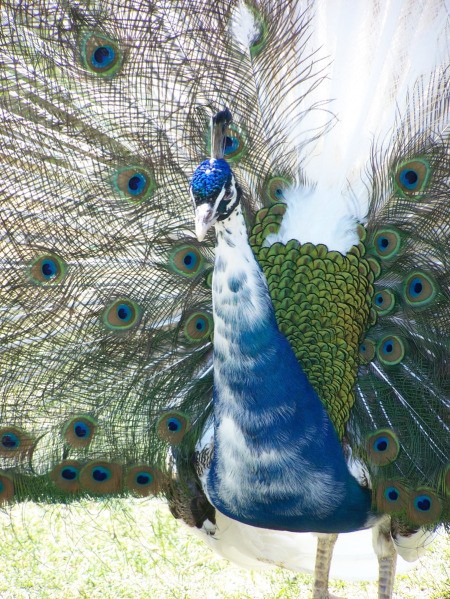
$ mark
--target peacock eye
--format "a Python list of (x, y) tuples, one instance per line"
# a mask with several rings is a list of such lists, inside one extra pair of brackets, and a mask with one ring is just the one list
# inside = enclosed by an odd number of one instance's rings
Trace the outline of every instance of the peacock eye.
[(189, 427), (189, 418), (183, 413), (176, 411), (171, 411), (162, 415), (157, 422), (157, 432), (160, 439), (168, 442), (173, 445), (176, 445), (180, 443), (185, 435)]
[(386, 489), (384, 495), (387, 501), (392, 502), (397, 502), (400, 496), (400, 494), (397, 488), (392, 486)]
[(375, 351), (376, 347), (374, 342), (370, 339), (365, 338), (361, 344), (359, 348), (359, 352), (361, 360), (365, 363), (371, 362), (375, 356)]
[(122, 65), (123, 56), (118, 43), (114, 40), (99, 34), (89, 32), (84, 38), (81, 43), (81, 59), (85, 68), (91, 72), (101, 77), (112, 77), (117, 74)]
[(54, 484), (60, 489), (66, 492), (73, 493), (77, 493), (80, 489), (79, 479), (81, 466), (79, 462), (72, 460), (66, 460), (55, 466), (55, 467), (50, 474), (50, 477)]
[(78, 416), (73, 418), (64, 426), (63, 433), (64, 438), (68, 444), (70, 446), (74, 448), (83, 448), (88, 446), (91, 442), (96, 433), (97, 425), (96, 421), (92, 418), (88, 416)]
[(94, 494), (109, 494), (119, 492), (122, 482), (122, 470), (121, 465), (105, 461), (93, 461), (84, 466), (80, 473), (79, 478), (80, 484), (83, 489)]
[(135, 204), (140, 203), (150, 198), (153, 194), (156, 188), (156, 183), (153, 174), (150, 169), (141, 167), (129, 166), (131, 167), (124, 167), (116, 171), (111, 178), (111, 182), (116, 192), (123, 198)]
[(379, 360), (386, 365), (397, 365), (402, 361), (405, 355), (405, 347), (401, 338), (395, 335), (387, 335), (380, 340), (377, 347), (377, 355)]
[(431, 175), (431, 168), (429, 162), (422, 158), (415, 158), (415, 159), (404, 162), (398, 166), (394, 174), (394, 182), (397, 193), (404, 197), (416, 197), (420, 199), (421, 195), (425, 192)]
[(146, 496), (158, 493), (161, 479), (161, 472), (156, 468), (144, 465), (136, 465), (128, 470), (125, 483), (127, 489), (132, 491), (136, 494), (142, 496)]
[(110, 330), (119, 331), (125, 331), (137, 326), (140, 322), (142, 314), (142, 308), (135, 302), (128, 298), (121, 298), (109, 305), (103, 312), (101, 317), (102, 321)]
[(209, 341), (213, 330), (213, 321), (211, 316), (209, 313), (200, 311), (192, 314), (187, 320), (184, 326), (184, 337), (188, 343), (202, 343), (205, 341)]
[(196, 247), (192, 245), (183, 245), (183, 246), (175, 248), (170, 255), (169, 262), (170, 267), (178, 273), (186, 277), (193, 277), (203, 268), (204, 260), (202, 255)]
[(276, 176), (270, 178), (265, 184), (263, 188), (266, 196), (269, 201), (274, 203), (281, 202), (285, 201), (285, 193), (288, 188), (292, 185), (292, 181), (285, 177)]
[(230, 132), (225, 138), (224, 154), (227, 159), (233, 162), (237, 162), (241, 160), (241, 159), (245, 153), (246, 145), (246, 139), (245, 135), (240, 128), (233, 124), (229, 128)]
[(415, 490), (411, 495), (408, 508), (408, 517), (414, 522), (418, 524), (430, 524), (438, 521), (443, 507), (441, 501), (437, 495), (427, 488), (421, 488)]
[(386, 227), (377, 231), (374, 236), (373, 241), (374, 249), (377, 256), (382, 260), (389, 260), (396, 256), (400, 250), (402, 240), (399, 232), (391, 227)]
[(240, 141), (237, 137), (233, 136), (226, 136), (225, 141), (225, 148), (224, 152), (226, 156), (235, 153), (239, 148)]
[(72, 481), (78, 478), (79, 474), (78, 470), (72, 467), (66, 467), (61, 470), (61, 476), (64, 480), (71, 481)]
[(410, 306), (417, 307), (426, 306), (435, 298), (437, 291), (437, 286), (431, 277), (420, 271), (414, 271), (408, 275), (404, 282), (404, 295), (407, 302)]
[(367, 448), (368, 456), (371, 462), (376, 465), (383, 466), (388, 464), (396, 459), (400, 449), (400, 446), (397, 437), (393, 431), (388, 429), (381, 429), (370, 434), (367, 439)]
[(31, 450), (33, 446), (33, 439), (24, 431), (16, 427), (9, 426), (0, 429), (0, 457), (7, 458), (23, 456)]
[(393, 293), (389, 289), (384, 289), (376, 293), (373, 299), (373, 304), (377, 312), (382, 315), (386, 315), (394, 309), (395, 305), (395, 297)]
[(103, 70), (109, 67), (116, 59), (116, 51), (112, 46), (108, 45), (101, 45), (96, 48), (91, 55), (91, 63), (93, 67), (99, 69)]
[(36, 257), (29, 266), (28, 274), (31, 281), (32, 282), (39, 285), (56, 285), (62, 281), (67, 271), (67, 266), (63, 259), (56, 254), (50, 252)]
[[(236, 124), (232, 123), (228, 128), (228, 133), (224, 139), (224, 145), (223, 149), (226, 160), (233, 163), (239, 163), (246, 154), (248, 147), (246, 133)], [(210, 153), (210, 142), (208, 138), (207, 153)]]

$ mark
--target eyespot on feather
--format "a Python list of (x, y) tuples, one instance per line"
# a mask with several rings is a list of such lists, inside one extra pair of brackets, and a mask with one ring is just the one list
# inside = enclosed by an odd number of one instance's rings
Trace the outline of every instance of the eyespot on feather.
[(38, 285), (56, 285), (64, 279), (67, 271), (67, 266), (63, 259), (56, 254), (49, 252), (36, 257), (30, 264), (28, 270), (28, 275), (31, 281), (32, 282)]
[(4, 427), (0, 428), (0, 456), (6, 458), (24, 459), (26, 455), (32, 451), (34, 444), (34, 439), (21, 429), (20, 428), (11, 426), (12, 427)]
[(147, 168), (135, 166), (127, 166), (116, 171), (112, 176), (111, 180), (114, 190), (124, 199), (134, 204), (142, 203), (150, 198), (153, 194), (156, 188), (156, 182), (153, 173)]
[(210, 339), (213, 329), (213, 322), (210, 314), (206, 312), (195, 312), (188, 317), (184, 326), (184, 336), (188, 342), (198, 344)]
[(378, 359), (385, 365), (389, 366), (398, 364), (403, 360), (405, 353), (405, 347), (401, 338), (395, 335), (387, 335), (378, 342), (376, 351)]
[(80, 481), (79, 481), (81, 466), (79, 462), (74, 460), (64, 460), (52, 469), (50, 477), (55, 486), (61, 490), (68, 493), (76, 493), (80, 491)]
[(410, 500), (408, 504), (408, 516), (414, 524), (422, 525), (431, 524), (438, 521), (442, 511), (442, 503), (436, 494), (431, 489), (425, 488), (420, 488), (411, 493)]
[(0, 505), (8, 502), (12, 500), (14, 496), (14, 484), (12, 478), (4, 473), (0, 471)]
[(285, 193), (288, 188), (292, 185), (292, 181), (284, 177), (279, 176), (275, 176), (268, 179), (264, 186), (264, 194), (269, 201), (273, 203), (284, 202), (285, 200)]
[(381, 429), (375, 431), (368, 436), (366, 442), (367, 455), (371, 463), (380, 466), (384, 466), (392, 462), (397, 458), (400, 448), (400, 447), (397, 437), (393, 431), (388, 429)]
[(235, 125), (231, 124), (228, 128), (228, 134), (225, 138), (225, 145), (224, 154), (225, 158), (231, 162), (239, 162), (245, 154), (246, 150), (246, 139), (245, 135), (240, 128)]
[(408, 275), (404, 281), (403, 288), (404, 297), (406, 301), (410, 306), (417, 307), (425, 306), (432, 302), (436, 295), (437, 291), (436, 284), (430, 276), (420, 271), (414, 271)]
[(203, 257), (200, 251), (193, 245), (182, 245), (172, 251), (169, 257), (169, 262), (172, 269), (180, 275), (190, 278), (195, 276), (202, 270), (204, 263)]
[(82, 468), (79, 479), (82, 489), (95, 494), (108, 494), (117, 493), (121, 490), (122, 482), (122, 470), (121, 465), (105, 461), (92, 461)]
[(407, 161), (400, 164), (397, 168), (394, 175), (394, 185), (397, 193), (403, 197), (413, 197), (420, 199), (426, 188), (430, 177), (431, 171), (429, 163), (424, 158), (415, 158), (417, 159)]
[(101, 34), (97, 34), (92, 32), (88, 32), (81, 41), (80, 48), (81, 61), (84, 67), (91, 73), (104, 78), (110, 78), (115, 76), (121, 68), (123, 60), (123, 55), (120, 49), (118, 42)]
[(160, 439), (166, 441), (172, 445), (177, 445), (181, 442), (189, 427), (189, 418), (184, 414), (177, 411), (170, 411), (162, 415), (157, 422), (157, 432)]
[(83, 415), (84, 416), (76, 416), (66, 423), (63, 430), (63, 435), (66, 442), (73, 448), (85, 448), (90, 444), (95, 434), (97, 426), (97, 422), (91, 417)]
[(157, 495), (160, 490), (162, 479), (162, 474), (158, 468), (141, 465), (137, 465), (128, 469), (125, 480), (126, 488), (137, 495), (142, 496)]
[(392, 291), (388, 289), (383, 289), (376, 292), (373, 298), (373, 306), (379, 315), (386, 315), (390, 313), (394, 309), (395, 305), (395, 297)]
[(384, 481), (378, 485), (376, 495), (376, 504), (377, 510), (383, 513), (398, 513), (406, 510), (406, 508), (410, 499), (408, 489), (401, 483), (394, 480)]
[(375, 356), (375, 351), (376, 347), (374, 342), (370, 339), (366, 338), (361, 343), (359, 348), (359, 352), (360, 358), (362, 362), (367, 363), (371, 362)]
[(102, 315), (101, 319), (104, 325), (110, 330), (119, 332), (129, 330), (137, 326), (140, 322), (142, 314), (142, 310), (138, 304), (129, 298), (120, 298), (115, 301), (106, 308)]
[(397, 255), (401, 247), (401, 237), (399, 232), (395, 229), (386, 227), (377, 231), (373, 238), (373, 247), (376, 254), (381, 260), (389, 260)]

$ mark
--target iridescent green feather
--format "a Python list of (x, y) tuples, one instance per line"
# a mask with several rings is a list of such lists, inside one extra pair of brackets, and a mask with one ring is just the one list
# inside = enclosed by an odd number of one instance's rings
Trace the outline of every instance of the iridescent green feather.
[[(373, 192), (367, 227), (366, 250), (379, 264), (375, 282), (374, 308), (377, 312), (377, 323), (368, 330), (362, 349), (363, 356), (356, 388), (357, 398), (350, 422), (350, 439), (360, 455), (367, 464), (374, 483), (374, 502), (378, 507), (417, 525), (449, 520), (450, 513), (448, 481), (446, 477), (449, 461), (448, 398), (450, 394), (448, 365), (450, 310), (448, 244), (450, 229), (449, 190), (448, 184), (449, 144), (448, 128), (430, 135), (412, 134), (414, 121), (419, 124), (427, 118), (430, 109), (445, 115), (449, 81), (443, 77), (433, 82), (433, 106), (424, 105), (420, 113), (405, 115), (396, 134), (396, 144), (385, 154), (379, 153), (373, 160)], [(377, 431), (387, 431), (389, 438), (381, 432), (388, 445), (382, 451), (387, 457), (382, 459), (373, 442)]]
[(363, 244), (353, 247), (346, 257), (337, 252), (329, 252), (324, 245), (302, 244), (292, 241), (285, 245), (278, 243), (264, 248), (264, 240), (270, 234), (277, 232), (285, 209), (284, 204), (276, 204), (272, 207), (258, 212), (250, 240), (251, 245), (267, 279), (280, 330), (286, 335), (298, 359), (327, 410), (341, 439), (345, 433), (345, 427), (355, 400), (354, 389), (359, 361), (359, 345), (369, 322), (373, 292), (373, 274), (368, 263), (364, 258), (365, 250)]

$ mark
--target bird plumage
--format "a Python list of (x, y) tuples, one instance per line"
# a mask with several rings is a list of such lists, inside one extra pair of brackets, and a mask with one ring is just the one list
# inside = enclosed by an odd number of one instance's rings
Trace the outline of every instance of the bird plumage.
[[(370, 519), (370, 493), (359, 486), (347, 468), (339, 439), (322, 403), (299, 363), (285, 336), (280, 332), (265, 277), (251, 250), (241, 209), (235, 202), (236, 190), (228, 167), (223, 170), (232, 183), (222, 183), (222, 160), (214, 160), (200, 166), (193, 177), (192, 186), (198, 214), (204, 223), (205, 204), (210, 224), (219, 216), (216, 225), (217, 241), (213, 283), (214, 333), (214, 452), (205, 487), (212, 503), (223, 513), (249, 524), (282, 530), (330, 532), (352, 530), (368, 526)], [(213, 201), (208, 204), (196, 193), (199, 176)], [(227, 217), (221, 220), (220, 205), (228, 195), (228, 203), (236, 206)], [(224, 187), (232, 190), (224, 194), (220, 191)]]
[[(164, 493), (177, 516), (190, 513), (190, 521), (202, 526), (212, 516), (203, 493), (238, 518), (235, 490), (224, 503), (231, 458), (241, 465), (244, 521), (279, 528), (274, 520), (251, 510), (260, 460), (240, 462), (251, 442), (275, 454), (271, 476), (287, 485), (285, 464), (276, 462), (290, 448), (276, 423), (267, 439), (271, 418), (243, 420), (242, 406), (236, 406), (235, 421), (246, 431), (241, 444), (235, 429), (224, 439), (225, 461), (221, 462), (220, 426), (211, 446), (211, 425), (221, 412), (226, 388), (222, 372), (232, 376), (244, 402), (255, 388), (269, 413), (277, 387), (300, 381), (309, 389), (308, 417), (329, 436), (321, 451), (311, 451), (311, 465), (323, 472), (334, 461), (353, 485), (341, 456), (352, 462), (359, 481), (373, 487), (372, 500), (356, 501), (364, 513), (387, 512), (409, 527), (432, 527), (448, 520), (448, 269), (448, 13), (444, 2), (329, 3), (325, 2), (195, 2), (43, 1), (27, 4), (8, 0), (1, 5), (0, 60), (1, 259), (4, 275), (1, 291), (0, 499), (5, 500), (69, 501), (83, 494)], [(231, 350), (240, 306), (230, 303), (228, 312), (213, 316), (211, 297), (214, 245), (212, 235), (200, 244), (193, 235), (194, 220), (188, 189), (193, 169), (212, 152), (210, 115), (227, 105), (233, 113), (224, 154), (242, 191), (241, 205), (251, 243), (236, 250), (224, 305), (239, 291), (255, 323), (251, 337), (240, 336), (233, 373), (216, 359)], [(323, 475), (310, 488), (317, 501), (302, 530), (318, 530), (317, 514), (326, 507)], [(245, 352), (260, 352), (264, 378), (244, 378)], [(311, 424), (296, 430), (291, 421), (288, 434), (297, 452)], [(255, 261), (254, 285), (238, 261), (244, 254)], [(358, 523), (327, 525), (328, 532), (368, 525), (362, 516)], [(219, 286), (225, 271), (215, 262), (214, 285)], [(277, 347), (280, 364), (274, 365), (268, 347)], [(292, 499), (299, 501), (300, 472)], [(269, 311), (258, 319), (258, 305)], [(235, 438), (234, 457), (228, 441)], [(248, 234), (242, 220), (242, 240)]]

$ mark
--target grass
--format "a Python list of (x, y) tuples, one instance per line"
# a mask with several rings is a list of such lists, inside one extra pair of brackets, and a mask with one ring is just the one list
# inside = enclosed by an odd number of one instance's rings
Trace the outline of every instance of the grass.
[[(107, 503), (85, 501), (73, 506), (43, 506), (30, 503), (18, 505), (8, 512), (0, 513), (0, 599), (148, 599), (306, 599), (311, 596), (312, 577), (276, 568), (261, 572), (243, 570), (216, 556), (186, 527), (172, 517), (164, 505), (155, 500), (118, 499)], [(397, 578), (395, 599), (450, 599), (450, 587), (448, 572), (450, 545), (444, 535), (440, 535), (417, 568)], [(335, 595), (352, 599), (376, 599), (376, 583), (347, 583), (333, 580), (330, 589)]]

